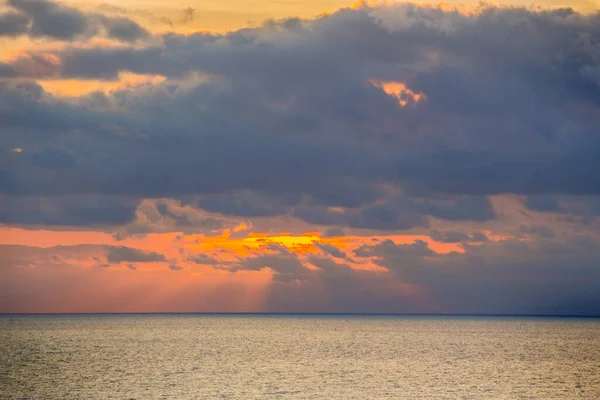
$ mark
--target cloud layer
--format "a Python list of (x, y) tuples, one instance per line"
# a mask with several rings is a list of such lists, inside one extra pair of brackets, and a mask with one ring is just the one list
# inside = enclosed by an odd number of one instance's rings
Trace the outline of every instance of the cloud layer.
[[(228, 199), (249, 192), (260, 203), (273, 196), (279, 204), (240, 206), (212, 201), (212, 210), (238, 214), (279, 213), (301, 204), (295, 215), (311, 221), (340, 219), (349, 226), (381, 227), (378, 218), (392, 219), (390, 229), (423, 225), (423, 215), (454, 220), (488, 220), (496, 217), (482, 197), (499, 193), (597, 195), (600, 187), (596, 109), (600, 100), (600, 84), (594, 71), (600, 68), (597, 44), (599, 16), (584, 16), (569, 10), (535, 12), (522, 9), (487, 9), (474, 16), (409, 5), (380, 8), (347, 9), (314, 21), (288, 20), (228, 34), (165, 35), (161, 46), (72, 48), (29, 55), (5, 65), (15, 75), (55, 78), (113, 79), (122, 71), (167, 76), (167, 82), (150, 87), (107, 94), (98, 93), (72, 101), (53, 97), (35, 84), (9, 80), (0, 87), (5, 147), (37, 148), (36, 153), (22, 152), (3, 164), (0, 190), (10, 195), (104, 195), (142, 197), (204, 196), (200, 203), (211, 204), (211, 197), (227, 194)], [(400, 105), (396, 97), (372, 82), (403, 82), (413, 93), (423, 93), (423, 100)], [(329, 214), (324, 207), (362, 207), (379, 204), (344, 217)], [(44, 179), (33, 179), (43, 167)], [(391, 196), (389, 187), (402, 192)]]

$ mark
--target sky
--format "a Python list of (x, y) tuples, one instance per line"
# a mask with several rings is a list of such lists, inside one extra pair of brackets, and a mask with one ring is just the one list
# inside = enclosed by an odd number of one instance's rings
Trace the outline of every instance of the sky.
[(600, 315), (600, 17), (598, 1), (461, 3), (321, 1), (169, 1), (165, 0), (89, 1), (8, 0), (0, 3), (0, 313), (135, 312), (270, 312)]

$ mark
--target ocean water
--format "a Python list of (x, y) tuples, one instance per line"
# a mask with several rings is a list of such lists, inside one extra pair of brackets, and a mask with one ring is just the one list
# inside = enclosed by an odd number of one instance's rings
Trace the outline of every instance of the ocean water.
[(569, 319), (315, 316), (124, 315), (76, 316), (0, 316), (0, 398), (5, 399), (277, 399), (420, 399), (600, 399), (600, 320)]

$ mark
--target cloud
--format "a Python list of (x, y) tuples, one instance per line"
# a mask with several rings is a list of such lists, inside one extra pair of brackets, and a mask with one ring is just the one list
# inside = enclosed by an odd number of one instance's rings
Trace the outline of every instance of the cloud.
[(592, 217), (600, 215), (600, 196), (570, 196), (560, 195), (552, 196), (549, 195), (545, 196), (530, 196), (526, 197), (523, 203), (529, 210), (540, 212), (552, 212), (562, 214), (568, 214), (581, 217)]
[(488, 198), (479, 196), (473, 197), (448, 196), (443, 199), (434, 199), (406, 196), (398, 196), (362, 208), (342, 210), (317, 205), (298, 207), (294, 210), (294, 216), (307, 222), (317, 224), (346, 226), (353, 228), (382, 230), (383, 231), (406, 230), (413, 228), (429, 226), (428, 216), (452, 221), (476, 221), (483, 222), (492, 220), (496, 218), (496, 214), (491, 203)]
[(337, 228), (329, 228), (323, 233), (322, 237), (325, 238), (342, 237), (346, 236), (346, 234), (343, 229)]
[(527, 226), (523, 225), (520, 227), (520, 231), (525, 234), (529, 234), (538, 235), (544, 238), (550, 239), (555, 237), (556, 235), (555, 231), (551, 227), (547, 225), (539, 225)]
[(16, 36), (27, 34), (33, 37), (46, 37), (57, 40), (72, 41), (81, 38), (88, 38), (100, 34), (102, 29), (106, 31), (106, 36), (112, 38), (126, 42), (132, 42), (149, 36), (148, 32), (134, 21), (123, 17), (110, 17), (99, 14), (87, 14), (77, 9), (51, 1), (43, 0), (8, 0), (6, 4), (18, 12), (10, 11), (0, 14), (0, 36)]
[(205, 254), (199, 254), (189, 259), (189, 261), (195, 262), (196, 264), (205, 265), (219, 265), (223, 263), (221, 262), (216, 259)]
[(96, 16), (96, 19), (101, 22), (107, 30), (107, 36), (124, 42), (133, 42), (137, 40), (145, 38), (149, 36), (149, 32), (135, 22), (127, 18), (121, 17), (114, 17)]
[(223, 194), (217, 194), (200, 196), (196, 201), (197, 206), (207, 211), (220, 213), (229, 216), (252, 217), (265, 217), (283, 215), (289, 213), (292, 206), (301, 201), (301, 196), (295, 193), (285, 194), (287, 193), (280, 194), (262, 195), (256, 192), (242, 189)]
[[(326, 253), (294, 253), (279, 246), (271, 246), (268, 254), (251, 255), (232, 264), (204, 268), (203, 281), (211, 279), (210, 271), (217, 270), (221, 279), (226, 276), (227, 280), (244, 279), (254, 272), (270, 270), (274, 273), (260, 311), (345, 312), (416, 312), (599, 315), (600, 299), (597, 292), (600, 276), (597, 264), (600, 236), (594, 231), (544, 239), (537, 234), (526, 238), (514, 237), (474, 244), (464, 243), (464, 253), (435, 253), (426, 242), (418, 240), (411, 243), (396, 243), (391, 240), (372, 241), (348, 251), (345, 259), (332, 257)], [(145, 271), (144, 277), (127, 279), (127, 268), (141, 268), (142, 259), (166, 262), (163, 256), (132, 248), (93, 246), (84, 245), (43, 248), (19, 246), (0, 246), (0, 284), (4, 285), (0, 297), (4, 304), (25, 305), (31, 291), (14, 291), (11, 287), (18, 284), (21, 289), (34, 287), (50, 304), (64, 294), (64, 288), (83, 283), (98, 282), (99, 273), (117, 294), (127, 280), (127, 289), (152, 298), (147, 288), (162, 284), (179, 294), (183, 289), (158, 271)], [(174, 305), (174, 310), (197, 305), (198, 292), (173, 303), (172, 294), (165, 293), (160, 299)], [(171, 268), (183, 267), (179, 273), (194, 281), (193, 268), (187, 268), (184, 260), (168, 260)], [(103, 251), (111, 263), (122, 263), (122, 268), (100, 268), (104, 263)], [(206, 264), (219, 256), (197, 255), (198, 261)], [(373, 263), (385, 268), (357, 271)], [(106, 292), (91, 294), (93, 300), (106, 297)], [(211, 309), (220, 305), (211, 302), (202, 305)], [(110, 250), (117, 254), (111, 262)], [(147, 276), (154, 276), (152, 281), (145, 280)], [(244, 293), (240, 288), (233, 293)]]
[(562, 210), (561, 206), (556, 199), (552, 196), (536, 195), (531, 196), (527, 196), (525, 199), (524, 204), (529, 210), (541, 212), (558, 212)]
[(7, 12), (0, 15), (0, 37), (5, 36), (10, 36), (14, 37), (26, 33), (28, 30), (29, 19), (24, 15), (19, 13), (13, 12)]
[(71, 196), (49, 197), (25, 196), (8, 196), (0, 195), (0, 223), (14, 225), (37, 225), (87, 227), (100, 225), (111, 226), (120, 226), (133, 220), (138, 203), (136, 199), (113, 196)]
[(432, 230), (430, 233), (430, 237), (434, 240), (440, 242), (449, 243), (472, 242), (486, 242), (489, 240), (485, 234), (481, 232), (473, 232), (471, 236), (462, 231), (444, 231)]
[(324, 243), (317, 243), (316, 246), (324, 252), (329, 255), (335, 258), (345, 258), (346, 254), (335, 246)]
[(165, 262), (166, 260), (164, 255), (154, 252), (150, 252), (122, 246), (105, 246), (106, 256), (109, 263), (138, 262)]
[(243, 259), (239, 265), (235, 266), (232, 270), (233, 272), (242, 270), (251, 271), (259, 271), (268, 268), (275, 272), (274, 279), (283, 282), (287, 282), (306, 279), (311, 275), (311, 271), (303, 265), (296, 255), (290, 253), (282, 250), (279, 254), (260, 255)]
[[(600, 103), (600, 87), (595, 80), (599, 49), (593, 39), (599, 35), (599, 15), (582, 15), (570, 10), (538, 11), (516, 8), (485, 8), (471, 15), (408, 4), (343, 10), (312, 20), (290, 19), (225, 34), (163, 35), (162, 42), (144, 46), (78, 47), (33, 52), (2, 67), (9, 74), (37, 78), (116, 79), (121, 71), (165, 76), (168, 80), (155, 85), (68, 100), (52, 96), (35, 84), (15, 80), (0, 87), (0, 119), (9, 132), (0, 141), (2, 148), (37, 148), (38, 157), (14, 157), (0, 164), (0, 192), (10, 196), (96, 195), (179, 200), (223, 215), (249, 217), (292, 216), (315, 225), (395, 231), (429, 227), (431, 219), (485, 223), (499, 218), (488, 197), (500, 194), (535, 196), (600, 196), (598, 121), (595, 115)], [(415, 93), (423, 93), (423, 99), (402, 104), (375, 82), (398, 82)], [(63, 7), (20, 6), (28, 16)]]
[(123, 222), (121, 227), (116, 228), (115, 237), (121, 240), (131, 236), (141, 236), (153, 233), (177, 232), (199, 234), (210, 237), (220, 235), (226, 230), (232, 231), (243, 231), (248, 229), (250, 222), (245, 223), (237, 219), (224, 217), (219, 214), (213, 214), (176, 200), (168, 199), (161, 199), (157, 200), (145, 200), (140, 202), (132, 218)]
[(363, 245), (353, 252), (355, 255), (361, 257), (376, 257), (380, 258), (393, 257), (399, 257), (418, 258), (435, 255), (436, 253), (430, 249), (427, 243), (421, 240), (417, 240), (411, 244), (397, 244), (391, 240), (387, 239), (375, 245)]

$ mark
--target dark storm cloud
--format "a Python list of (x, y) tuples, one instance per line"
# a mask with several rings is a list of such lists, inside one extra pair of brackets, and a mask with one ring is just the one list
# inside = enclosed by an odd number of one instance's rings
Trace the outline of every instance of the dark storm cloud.
[(138, 262), (163, 262), (167, 260), (164, 255), (154, 252), (147, 252), (142, 250), (121, 246), (105, 246), (106, 256), (109, 263)]
[(15, 36), (27, 34), (33, 37), (46, 37), (59, 40), (70, 41), (80, 38), (90, 37), (100, 33), (99, 30), (105, 30), (108, 37), (127, 42), (132, 42), (147, 37), (149, 32), (130, 19), (122, 17), (109, 17), (99, 14), (87, 14), (75, 8), (69, 7), (52, 1), (40, 0), (8, 0), (7, 5), (19, 12), (9, 11), (0, 15), (0, 36)]
[[(0, 90), (0, 125), (7, 133), (0, 141), (1, 148), (36, 147), (45, 157), (14, 157), (0, 164), (0, 192), (37, 195), (96, 194), (154, 198), (196, 196), (198, 206), (229, 215), (256, 216), (292, 215), (311, 223), (393, 231), (428, 226), (430, 217), (454, 221), (486, 222), (498, 218), (487, 196), (498, 194), (597, 196), (600, 192), (600, 146), (597, 111), (600, 105), (599, 56), (600, 14), (585, 16), (569, 10), (535, 12), (516, 8), (489, 8), (474, 16), (409, 5), (345, 10), (312, 21), (288, 20), (226, 34), (164, 35), (162, 44), (151, 47), (72, 48), (20, 58), (4, 68), (24, 76), (113, 79), (122, 71), (163, 75), (171, 79), (161, 84), (107, 95), (97, 93), (72, 102), (52, 97), (35, 85), (13, 84)], [(383, 92), (378, 81), (403, 81), (413, 92), (422, 92), (426, 100), (399, 105), (397, 99)], [(388, 188), (400, 189), (404, 195), (389, 196)], [(34, 179), (41, 172), (45, 179)]]

